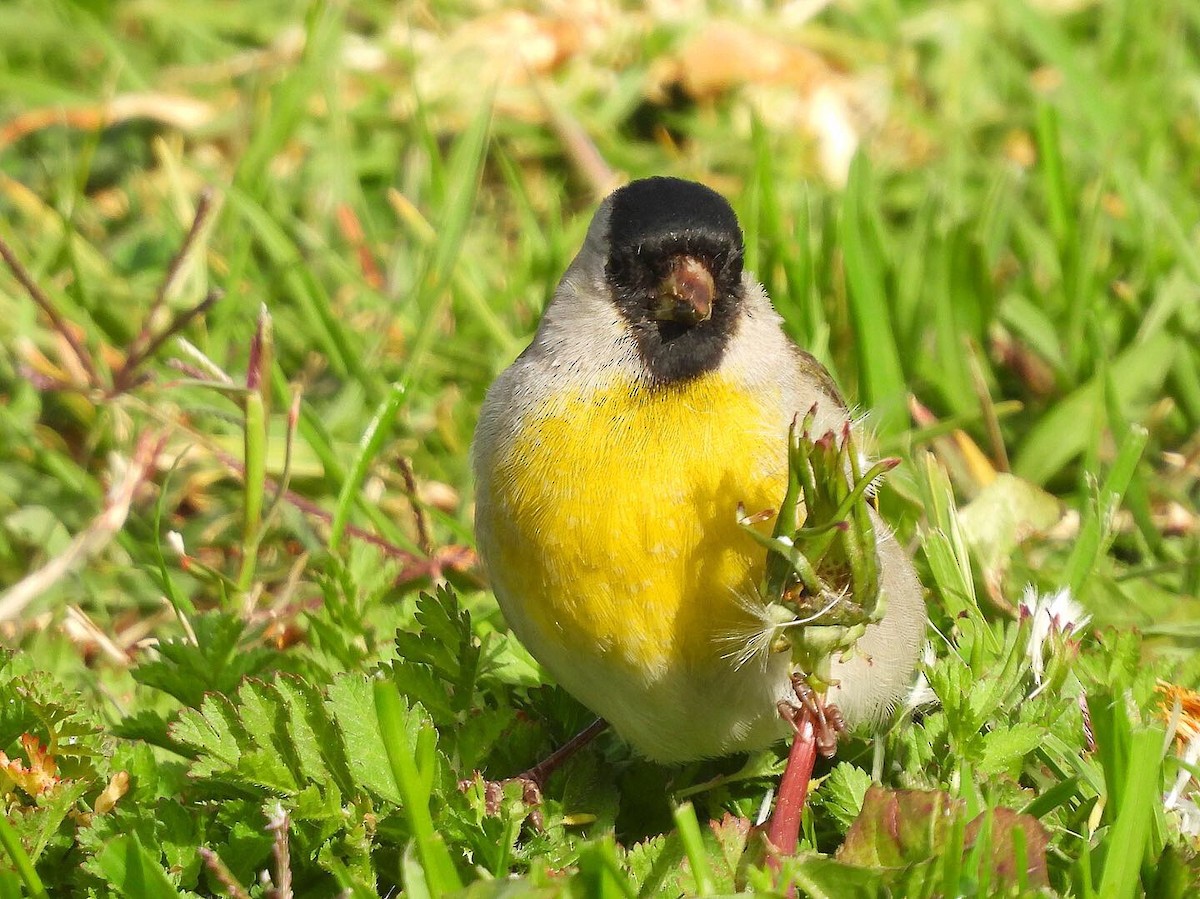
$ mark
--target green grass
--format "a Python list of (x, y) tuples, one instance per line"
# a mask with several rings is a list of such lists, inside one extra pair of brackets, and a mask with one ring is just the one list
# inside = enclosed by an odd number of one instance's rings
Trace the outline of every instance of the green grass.
[[(837, 3), (803, 26), (760, 12), (709, 16), (811, 53), (799, 89), (751, 79), (700, 99), (648, 89), (706, 19), (617, 13), (605, 24), (535, 13), (565, 54), (537, 95), (488, 64), (531, 42), (503, 31), (515, 20), (465, 4), (79, 2), (18, 0), (0, 6), (0, 233), (46, 298), (41, 309), (8, 268), (0, 268), (0, 610), (0, 751), (24, 767), (0, 766), (0, 895), (221, 895), (235, 880), (257, 897), (289, 871), (295, 895), (670, 895), (780, 889), (747, 829), (783, 764), (779, 752), (666, 769), (643, 762), (606, 734), (548, 782), (539, 831), (511, 785), (490, 817), (476, 769), (495, 779), (524, 769), (590, 720), (509, 635), (473, 561), (468, 445), (486, 385), (522, 349), (587, 226), (598, 188), (563, 129), (582, 128), (606, 163), (627, 178), (663, 172), (707, 180), (731, 198), (747, 232), (748, 256), (798, 342), (822, 359), (870, 418), (881, 450), (906, 457), (879, 497), (884, 514), (911, 543), (929, 594), (934, 654), (926, 676), (939, 700), (872, 742), (851, 739), (814, 789), (799, 856), (781, 870), (812, 896), (1014, 894), (1043, 888), (1063, 896), (1185, 896), (1198, 887), (1196, 844), (1162, 800), (1181, 769), (1154, 683), (1200, 683), (1200, 10), (1191, 3)], [(794, 100), (815, 83), (852, 101), (863, 142), (843, 185), (829, 183)], [(1011, 614), (1027, 583), (1048, 594), (1068, 585), (1094, 618), (1075, 645), (1058, 638), (1037, 694), (1026, 651), (1031, 626)], [(23, 772), (44, 748), (56, 765), (54, 786), (39, 794)], [(206, 186), (214, 197), (185, 257), (173, 263)], [(76, 563), (8, 606), (31, 574), (74, 556)], [(876, 826), (888, 801), (915, 827), (897, 834)], [(139, 114), (97, 127), (104, 102), (125, 110), (134, 96)], [(867, 794), (873, 772), (889, 788), (931, 792)], [(913, 423), (910, 395), (932, 414)], [(180, 97), (203, 106), (185, 122)], [(122, 479), (139, 458), (149, 475)]]

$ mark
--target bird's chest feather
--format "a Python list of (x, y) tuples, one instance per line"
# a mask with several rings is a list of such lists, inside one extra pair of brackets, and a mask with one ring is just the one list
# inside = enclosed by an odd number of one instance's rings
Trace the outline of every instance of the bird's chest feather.
[(746, 620), (739, 596), (746, 597), (760, 580), (765, 554), (737, 525), (737, 506), (756, 512), (777, 507), (785, 485), (786, 416), (780, 404), (714, 375), (655, 390), (624, 383), (584, 395), (558, 396), (528, 415), (494, 469), (487, 499), (492, 537), (490, 567), (507, 615), (527, 642), (551, 641), (563, 649), (583, 647), (616, 663), (643, 670), (704, 664), (722, 653), (721, 637)]

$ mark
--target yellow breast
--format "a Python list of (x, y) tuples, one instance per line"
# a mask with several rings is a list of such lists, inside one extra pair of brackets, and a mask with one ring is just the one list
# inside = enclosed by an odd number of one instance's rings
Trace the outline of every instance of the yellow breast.
[(777, 402), (754, 396), (715, 374), (653, 391), (629, 382), (584, 395), (555, 396), (528, 418), (502, 458), (494, 458), (488, 501), (492, 549), (489, 564), (506, 603), (536, 628), (537, 638), (557, 642), (560, 649), (602, 656), (610, 662), (647, 672), (670, 665), (710, 665), (726, 651), (719, 638), (747, 621), (740, 602), (760, 580), (765, 554), (737, 525), (736, 512), (739, 502), (750, 512), (776, 508), (785, 487), (786, 417)]

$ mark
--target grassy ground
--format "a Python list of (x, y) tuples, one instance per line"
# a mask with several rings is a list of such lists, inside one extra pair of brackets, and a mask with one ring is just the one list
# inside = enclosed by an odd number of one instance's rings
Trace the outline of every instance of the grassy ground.
[[(750, 259), (796, 336), (872, 416), (881, 449), (906, 457), (880, 499), (885, 515), (913, 545), (930, 597), (929, 701), (874, 743), (852, 740), (815, 791), (799, 857), (784, 869), (813, 895), (1052, 893), (1083, 896), (1183, 896), (1196, 887), (1200, 812), (1174, 786), (1184, 739), (1197, 730), (1200, 620), (1200, 7), (1191, 2), (843, 3), (805, 19), (807, 4), (701, 13), (687, 4), (658, 3), (645, 12), (549, 3), (519, 14), (478, 4), (81, 2), (18, 0), (0, 6), (0, 236), (29, 275), (0, 270), (0, 635), (0, 794), (5, 804), (0, 894), (163, 896), (269, 894), (258, 873), (270, 870), (276, 895), (436, 895), (466, 886), (476, 895), (673, 895), (778, 887), (747, 830), (782, 763), (776, 753), (663, 770), (604, 737), (549, 782), (539, 832), (512, 791), (490, 818), (474, 770), (498, 777), (523, 769), (590, 719), (509, 636), (473, 560), (467, 451), (483, 390), (524, 345), (611, 177), (667, 173), (702, 179), (731, 196), (746, 230)], [(1092, 622), (1052, 636), (1038, 677), (1016, 607), (1028, 584), (1046, 595), (1069, 588)], [(864, 794), (874, 770), (888, 787), (922, 792)]]

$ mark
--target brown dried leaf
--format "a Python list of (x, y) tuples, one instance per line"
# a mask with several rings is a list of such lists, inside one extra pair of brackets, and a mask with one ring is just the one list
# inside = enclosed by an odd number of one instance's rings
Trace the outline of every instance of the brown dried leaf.
[(727, 20), (716, 19), (708, 23), (686, 41), (673, 57), (664, 58), (652, 70), (651, 100), (662, 101), (668, 97), (670, 88), (677, 87), (692, 99), (703, 101), (715, 99), (731, 90), (748, 84), (786, 86), (807, 93), (835, 76), (834, 71), (820, 55), (805, 47)]
[(28, 135), (55, 125), (63, 125), (83, 130), (95, 130), (132, 119), (147, 119), (184, 131), (193, 131), (210, 123), (215, 116), (215, 110), (210, 104), (186, 95), (151, 92), (119, 95), (104, 103), (64, 109), (59, 106), (27, 110), (19, 114), (0, 127), (0, 148), (5, 147)]
[(880, 92), (868, 77), (848, 73), (796, 38), (788, 38), (723, 19), (714, 19), (701, 28), (672, 55), (656, 61), (651, 67), (647, 94), (652, 102), (666, 103), (676, 91), (701, 102), (710, 101), (736, 89), (744, 89), (747, 102), (753, 106), (758, 117), (772, 128), (806, 132), (815, 140), (817, 161), (824, 176), (833, 184), (844, 184), (864, 130), (882, 125), (884, 116), (876, 101)]
[(20, 738), (20, 743), (29, 761), (28, 767), (19, 758), (10, 760), (5, 753), (0, 752), (0, 772), (6, 775), (23, 791), (31, 797), (36, 797), (50, 791), (61, 782), (54, 759), (45, 751), (37, 737), (25, 732)]
[(130, 785), (130, 778), (129, 773), (123, 770), (115, 773), (105, 788), (97, 798), (94, 807), (94, 813), (101, 815), (106, 814), (114, 808), (119, 800), (127, 793)]

